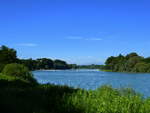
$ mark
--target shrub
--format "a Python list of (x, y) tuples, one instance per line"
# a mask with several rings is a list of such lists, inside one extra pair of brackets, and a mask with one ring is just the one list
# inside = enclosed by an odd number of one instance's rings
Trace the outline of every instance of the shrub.
[[(88, 90), (90, 91), (84, 90), (80, 90), (69, 97), (68, 102), (68, 106), (73, 106), (75, 109), (79, 109), (83, 113), (150, 113), (150, 99), (145, 99), (141, 96), (133, 91), (133, 90), (129, 88), (125, 89), (115, 89), (109, 86), (102, 86), (102, 87), (96, 90)], [(71, 107), (67, 107), (69, 108)]]
[(2, 72), (5, 76), (6, 75), (18, 77), (22, 79), (27, 80), (33, 83), (36, 83), (36, 81), (33, 77), (33, 75), (29, 72), (28, 68), (21, 64), (11, 63), (13, 64), (7, 64), (4, 68)]

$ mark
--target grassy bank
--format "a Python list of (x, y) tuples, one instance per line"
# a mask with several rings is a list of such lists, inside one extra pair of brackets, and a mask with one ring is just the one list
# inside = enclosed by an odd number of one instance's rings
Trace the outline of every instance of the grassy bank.
[(103, 87), (96, 89), (98, 90), (85, 91), (81, 90), (76, 93), (72, 94), (69, 100), (70, 104), (71, 104), (76, 108), (82, 110), (82, 113), (150, 113), (150, 99), (146, 99), (142, 98), (139, 94), (135, 93), (132, 89), (113, 89), (112, 87), (108, 86), (101, 86)]
[(88, 90), (76, 89), (65, 86), (60, 86), (49, 84), (32, 84), (27, 81), (21, 79), (16, 77), (8, 76), (0, 74), (0, 105), (1, 107), (0, 112), (3, 113), (150, 113), (150, 99), (145, 99), (141, 96), (133, 91), (132, 89), (114, 89), (110, 86), (103, 86), (99, 88), (96, 90)]

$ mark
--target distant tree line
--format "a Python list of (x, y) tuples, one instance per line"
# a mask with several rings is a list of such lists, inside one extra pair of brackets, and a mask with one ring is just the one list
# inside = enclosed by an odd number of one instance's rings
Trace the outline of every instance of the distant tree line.
[(103, 69), (104, 67), (104, 65), (97, 65), (94, 64), (90, 65), (78, 65), (77, 68), (80, 69)]
[(133, 53), (135, 52), (126, 55), (126, 56), (121, 55), (114, 57), (116, 56), (112, 56), (107, 59), (105, 63), (105, 66), (101, 65), (93, 65), (95, 64), (89, 65), (85, 65), (67, 64), (65, 61), (61, 60), (52, 60), (48, 58), (42, 58), (34, 60), (35, 59), (21, 59), (17, 58), (17, 54), (16, 50), (9, 48), (6, 46), (1, 46), (0, 49), (0, 72), (1, 72), (5, 65), (9, 64), (14, 63), (22, 64), (29, 68), (29, 70), (33, 70), (48, 69), (98, 69), (109, 70), (115, 72), (142, 72), (147, 73), (145, 72), (150, 72), (150, 57), (145, 58), (141, 56), (140, 57), (137, 53)]
[(150, 72), (150, 57), (146, 58), (143, 57), (138, 55), (138, 54), (133, 52), (133, 53), (128, 54), (125, 56), (124, 56), (120, 54), (120, 55), (115, 57), (113, 56), (110, 57), (106, 60), (105, 65), (103, 69), (110, 70), (114, 72), (142, 72), (147, 73), (145, 72)]
[(9, 48), (6, 46), (1, 46), (0, 49), (0, 71), (2, 71), (2, 69), (3, 69), (5, 65), (9, 64), (14, 63), (22, 64), (29, 68), (29, 70), (33, 70), (46, 69), (68, 69), (72, 68), (73, 65), (70, 65), (65, 62), (65, 61), (60, 60), (56, 59), (58, 60), (53, 60), (46, 58), (42, 58), (34, 60), (32, 59), (21, 59), (17, 58), (17, 54), (16, 50)]
[(20, 58), (19, 63), (23, 64), (29, 68), (31, 70), (35, 70), (46, 69), (44, 70), (53, 69), (70, 69), (71, 68), (69, 64), (68, 64), (64, 61), (60, 60), (56, 59), (58, 60), (52, 60), (48, 58), (41, 58), (39, 59), (34, 60), (32, 59), (21, 59)]

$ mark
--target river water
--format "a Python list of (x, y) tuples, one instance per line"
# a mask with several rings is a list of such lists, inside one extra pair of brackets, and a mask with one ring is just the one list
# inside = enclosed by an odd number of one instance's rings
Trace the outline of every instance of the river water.
[(140, 73), (128, 73), (110, 72), (105, 72), (97, 70), (90, 70), (86, 69), (84, 70), (58, 70), (40, 71), (33, 71), (34, 76), (38, 81), (40, 83), (49, 83), (61, 85), (66, 85), (71, 86), (77, 88), (91, 89), (95, 89), (105, 84), (110, 85), (115, 88), (128, 87), (132, 88), (136, 91), (141, 93), (142, 94), (147, 97), (150, 96), (150, 74)]

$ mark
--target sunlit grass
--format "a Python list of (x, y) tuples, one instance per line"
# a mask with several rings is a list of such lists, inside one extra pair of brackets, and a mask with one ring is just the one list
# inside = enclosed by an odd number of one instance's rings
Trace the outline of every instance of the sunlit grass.
[(68, 103), (73, 105), (76, 109), (78, 109), (82, 110), (83, 113), (150, 113), (150, 99), (145, 99), (141, 96), (133, 91), (133, 90), (129, 88), (125, 89), (115, 89), (110, 86), (103, 86), (94, 91), (92, 90), (88, 91), (84, 90), (80, 90), (69, 97), (69, 101)]
[(113, 88), (110, 86), (103, 86), (95, 90), (89, 90), (77, 89), (71, 88), (67, 86), (60, 86), (49, 84), (43, 84), (32, 85), (26, 81), (22, 80), (19, 78), (11, 76), (8, 76), (0, 74), (0, 103), (1, 107), (0, 112), (5, 113), (11, 112), (12, 113), (150, 113), (150, 98), (143, 98), (140, 94), (136, 93), (133, 89), (129, 88), (125, 88), (117, 89)]

